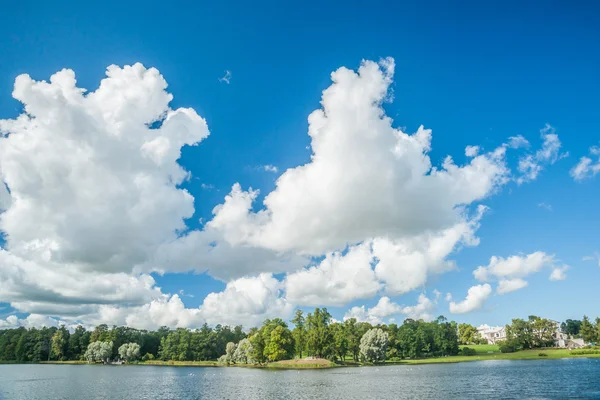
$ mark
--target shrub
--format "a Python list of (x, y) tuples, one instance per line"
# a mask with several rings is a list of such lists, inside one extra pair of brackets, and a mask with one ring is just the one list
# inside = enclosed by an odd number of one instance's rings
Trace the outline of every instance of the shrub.
[(583, 355), (600, 354), (600, 350), (590, 349), (582, 349), (578, 350), (574, 350), (569, 353), (572, 355)]
[(545, 357), (549, 356), (545, 353), (542, 352), (537, 355), (540, 357)]
[(476, 350), (468, 347), (464, 347), (461, 351), (462, 355), (467, 356), (472, 356), (476, 355)]
[(154, 360), (154, 355), (150, 353), (147, 353), (142, 357), (142, 361), (149, 361)]
[(517, 341), (511, 340), (509, 339), (498, 343), (500, 351), (500, 352), (505, 353), (510, 353), (518, 351), (519, 349), (518, 343), (515, 342)]

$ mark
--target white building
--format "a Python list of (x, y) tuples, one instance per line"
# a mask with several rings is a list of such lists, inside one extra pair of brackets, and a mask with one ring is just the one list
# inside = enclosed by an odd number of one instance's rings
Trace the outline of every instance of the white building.
[(552, 321), (556, 326), (554, 334), (553, 332), (554, 344), (555, 347), (566, 348), (581, 348), (585, 346), (583, 339), (579, 338), (572, 338), (567, 334), (563, 332), (560, 326), (560, 323), (556, 321)]
[(477, 330), (480, 336), (488, 341), (488, 344), (495, 344), (499, 341), (506, 340), (506, 330), (504, 326), (497, 326), (495, 327), (485, 324), (478, 326)]
[[(570, 337), (569, 335), (563, 332), (560, 327), (560, 323), (556, 321), (551, 321), (555, 324), (555, 329), (553, 333), (554, 343), (554, 347), (569, 348), (580, 348), (585, 346), (583, 339)], [(498, 342), (506, 339), (506, 328), (503, 326), (490, 326), (485, 324), (480, 326), (476, 329), (481, 337), (487, 340), (488, 344), (497, 344)]]

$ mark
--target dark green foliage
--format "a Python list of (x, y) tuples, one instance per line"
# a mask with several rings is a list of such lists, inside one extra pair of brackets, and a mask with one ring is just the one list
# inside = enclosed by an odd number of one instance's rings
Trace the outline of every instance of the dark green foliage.
[(464, 347), (461, 351), (461, 354), (465, 356), (472, 356), (476, 355), (476, 350), (468, 347)]
[(512, 353), (523, 349), (519, 347), (519, 343), (517, 340), (513, 339), (507, 339), (507, 340), (499, 342), (498, 344), (499, 346), (500, 352), (505, 353)]
[(582, 322), (581, 320), (577, 320), (567, 319), (566, 321), (561, 324), (561, 330), (565, 333), (570, 335), (575, 336), (579, 335)]
[(539, 353), (538, 356), (541, 357), (546, 357), (549, 356), (545, 353)]
[(419, 320), (407, 319), (398, 329), (395, 346), (396, 346), (398, 355), (403, 358), (419, 358), (439, 356), (456, 355), (459, 353), (458, 340), (458, 329), (455, 322), (448, 322), (444, 317), (440, 317), (432, 322), (426, 322)]
[(81, 360), (90, 342), (97, 341), (113, 342), (113, 354), (111, 358), (117, 358), (118, 348), (125, 343), (138, 343), (145, 360), (157, 359), (190, 361), (191, 360), (215, 360), (224, 352), (226, 343), (231, 341), (236, 342), (246, 337), (240, 325), (233, 328), (218, 325), (213, 329), (206, 325), (197, 331), (181, 328), (173, 331), (166, 327), (162, 327), (156, 331), (139, 330), (127, 327), (116, 327), (110, 328), (106, 325), (100, 325), (90, 332), (80, 325), (71, 333), (64, 327), (58, 328), (26, 329), (22, 327), (14, 329), (0, 330), (0, 361), (28, 362), (77, 360)]

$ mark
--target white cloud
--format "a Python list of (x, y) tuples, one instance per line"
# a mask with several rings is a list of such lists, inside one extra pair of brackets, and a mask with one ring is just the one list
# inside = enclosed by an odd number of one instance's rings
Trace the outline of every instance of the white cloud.
[(600, 253), (595, 252), (593, 256), (587, 256), (583, 257), (583, 261), (593, 261), (597, 263), (600, 268)]
[(451, 301), (449, 305), (449, 309), (451, 313), (456, 314), (461, 314), (470, 312), (481, 309), (493, 290), (490, 285), (486, 283), (487, 284), (472, 286), (468, 291), (465, 300), (458, 302)]
[(437, 300), (432, 300), (428, 298), (422, 293), (419, 296), (417, 305), (411, 306), (406, 306), (402, 308), (402, 314), (405, 314), (407, 318), (410, 318), (416, 320), (432, 321), (434, 318), (432, 313), (436, 307)]
[(513, 137), (509, 137), (508, 147), (516, 149), (521, 148), (527, 148), (531, 145), (530, 144), (527, 139), (525, 139), (522, 135), (518, 135)]
[[(562, 145), (553, 127), (547, 124), (540, 131), (543, 142), (542, 147), (533, 154), (530, 154), (520, 157), (519, 162), (518, 169), (521, 174), (516, 180), (519, 185), (536, 179), (539, 174), (546, 165), (551, 165), (563, 158), (568, 156), (568, 153), (559, 153)], [(519, 136), (510, 139), (509, 147), (522, 147), (524, 138)]]
[(278, 167), (273, 165), (269, 165), (264, 165), (263, 167), (266, 172), (278, 173)]
[(332, 74), (333, 84), (323, 92), (322, 108), (309, 115), (309, 132), (313, 154), (309, 164), (289, 169), (278, 178), (275, 189), (265, 197), (263, 210), (252, 212), (251, 207), (258, 193), (252, 190), (243, 191), (237, 183), (223, 204), (215, 208), (214, 217), (209, 225), (223, 232), (226, 239), (233, 244), (241, 243), (280, 251), (294, 250), (308, 254), (319, 255), (377, 237), (398, 239), (449, 228), (465, 220), (459, 206), (483, 199), (506, 182), (508, 171), (505, 165), (505, 147), (472, 158), (467, 165), (457, 167), (449, 156), (440, 168), (433, 167), (427, 154), (430, 149), (431, 131), (421, 127), (412, 136), (392, 127), (392, 120), (385, 115), (380, 103), (386, 100), (394, 69), (393, 61), (389, 59), (379, 64), (365, 60), (357, 73), (342, 67)]
[(490, 262), (487, 266), (480, 266), (472, 272), (474, 276), (478, 281), (486, 282), (498, 280), (499, 284), (497, 289), (497, 293), (502, 294), (514, 291), (527, 286), (527, 282), (521, 279), (540, 271), (544, 268), (551, 268), (553, 271), (550, 277), (551, 280), (563, 280), (567, 278), (565, 272), (569, 267), (565, 265), (560, 266), (554, 255), (549, 255), (541, 251), (537, 251), (528, 255), (516, 255), (505, 258), (494, 256), (491, 257)]
[(352, 307), (351, 309), (346, 312), (343, 319), (345, 320), (353, 318), (360, 322), (368, 322), (374, 325), (382, 324), (384, 319), (393, 315), (401, 314), (403, 308), (390, 300), (389, 297), (383, 296), (374, 307), (366, 309), (364, 305), (359, 307), (359, 306)]
[[(373, 307), (367, 309), (364, 305), (353, 307), (346, 312), (344, 316), (344, 320), (354, 318), (358, 321), (364, 322), (368, 322), (375, 325), (384, 323), (386, 318), (393, 316), (402, 314), (409, 318), (417, 320), (422, 319), (426, 321), (430, 321), (434, 319), (431, 313), (436, 308), (436, 300), (429, 299), (425, 294), (420, 294), (416, 305), (412, 306), (401, 306), (396, 303), (391, 301), (387, 296), (381, 297), (377, 304)], [(390, 323), (393, 322), (389, 318)]]
[(504, 294), (518, 290), (523, 288), (527, 286), (528, 282), (522, 279), (518, 278), (514, 278), (510, 279), (500, 279), (497, 286), (496, 291), (499, 294)]
[(564, 266), (562, 267), (557, 267), (553, 269), (551, 274), (549, 278), (551, 280), (557, 281), (560, 280), (565, 280), (567, 277), (565, 273), (568, 268), (568, 266)]
[(338, 252), (329, 254), (318, 265), (287, 275), (285, 283), (287, 298), (295, 304), (310, 306), (332, 305), (337, 306), (344, 305), (353, 300), (371, 298), (377, 294), (382, 285), (377, 279), (371, 265), (373, 258), (370, 241), (353, 247), (344, 255)]
[(600, 147), (592, 146), (590, 149), (590, 154), (597, 157), (595, 161), (591, 158), (585, 156), (580, 158), (579, 162), (571, 169), (570, 174), (573, 179), (577, 181), (582, 181), (589, 178), (593, 177), (600, 172)]
[(478, 146), (467, 146), (465, 149), (465, 155), (468, 157), (474, 157), (478, 155), (480, 151), (480, 147)]
[(551, 205), (544, 202), (540, 202), (542, 203), (538, 203), (538, 207), (542, 208), (548, 211), (552, 211), (552, 207)]
[[(110, 272), (131, 270), (131, 266), (145, 260), (159, 244), (175, 239), (178, 231), (185, 229), (184, 219), (192, 217), (194, 211), (193, 198), (187, 191), (177, 187), (189, 174), (177, 163), (182, 145), (196, 145), (209, 134), (206, 122), (191, 109), (170, 109), (168, 105), (173, 96), (165, 91), (167, 84), (158, 71), (137, 64), (122, 68), (110, 66), (98, 89), (88, 94), (76, 86), (74, 71), (63, 70), (53, 75), (49, 83), (33, 81), (27, 74), (16, 78), (13, 96), (23, 103), (25, 112), (14, 120), (0, 120), (0, 130), (7, 136), (0, 138), (0, 171), (2, 179), (10, 190), (10, 204), (0, 218), (0, 229), (6, 234), (6, 249), (16, 255), (29, 259), (32, 247), (52, 262), (77, 265), (82, 269), (94, 269)], [(161, 121), (160, 128), (150, 129), (149, 124)]]
[(205, 299), (201, 307), (201, 315), (210, 324), (223, 324), (236, 325), (241, 324), (247, 328), (261, 324), (267, 318), (277, 317), (287, 319), (292, 315), (293, 307), (282, 295), (282, 284), (270, 274), (262, 274), (252, 278), (242, 278), (229, 282), (223, 292), (209, 294)]
[(221, 233), (207, 226), (203, 231), (193, 230), (174, 241), (165, 243), (157, 247), (155, 254), (152, 258), (137, 268), (142, 271), (178, 272), (194, 271), (198, 273), (206, 272), (215, 278), (226, 281), (263, 272), (271, 272), (276, 273), (296, 271), (304, 266), (309, 262), (309, 258), (292, 253), (274, 252), (270, 250), (251, 246), (232, 246), (223, 238)]
[(224, 76), (220, 78), (219, 79), (220, 82), (223, 82), (227, 84), (230, 84), (231, 78), (231, 72), (228, 70), (226, 70)]
[[(206, 122), (191, 109), (181, 108), (174, 110), (168, 106), (173, 96), (165, 91), (167, 83), (156, 69), (136, 65), (123, 67), (110, 66), (98, 89), (89, 93), (77, 87), (73, 70), (63, 70), (53, 75), (49, 82), (36, 82), (24, 74), (15, 80), (13, 96), (24, 104), (24, 113), (14, 120), (0, 120), (0, 177), (9, 190), (0, 184), (0, 205), (5, 210), (0, 216), (0, 229), (7, 239), (4, 248), (0, 250), (0, 301), (8, 302), (19, 311), (114, 323), (132, 321), (140, 326), (145, 320), (128, 315), (129, 309), (146, 316), (149, 324), (167, 321), (174, 326), (194, 324), (198, 317), (198, 312), (186, 310), (178, 297), (169, 297), (161, 292), (148, 272), (207, 271), (218, 278), (228, 280), (259, 271), (291, 271), (306, 264), (304, 257), (244, 246), (234, 248), (223, 240), (220, 233), (210, 230), (186, 232), (185, 220), (194, 214), (194, 197), (178, 186), (191, 176), (177, 163), (183, 146), (197, 144), (209, 135)], [(202, 184), (203, 189), (213, 189), (212, 185)], [(160, 310), (165, 310), (165, 316), (159, 318)]]
[(4, 319), (0, 319), (0, 329), (9, 329), (23, 327), (28, 328), (56, 327), (64, 324), (67, 325), (64, 321), (38, 314), (30, 314), (25, 318), (21, 319), (14, 315), (10, 315)]

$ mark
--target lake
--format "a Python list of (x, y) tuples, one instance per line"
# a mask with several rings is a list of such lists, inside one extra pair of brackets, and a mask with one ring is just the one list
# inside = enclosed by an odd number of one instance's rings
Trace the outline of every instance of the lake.
[(600, 398), (600, 359), (564, 359), (558, 360), (514, 361), (488, 361), (448, 364), (417, 365), (328, 369), (324, 370), (286, 370), (282, 371), (242, 368), (74, 365), (0, 365), (0, 399), (246, 399), (250, 400), (267, 399), (456, 399), (473, 398), (496, 399), (531, 399)]

